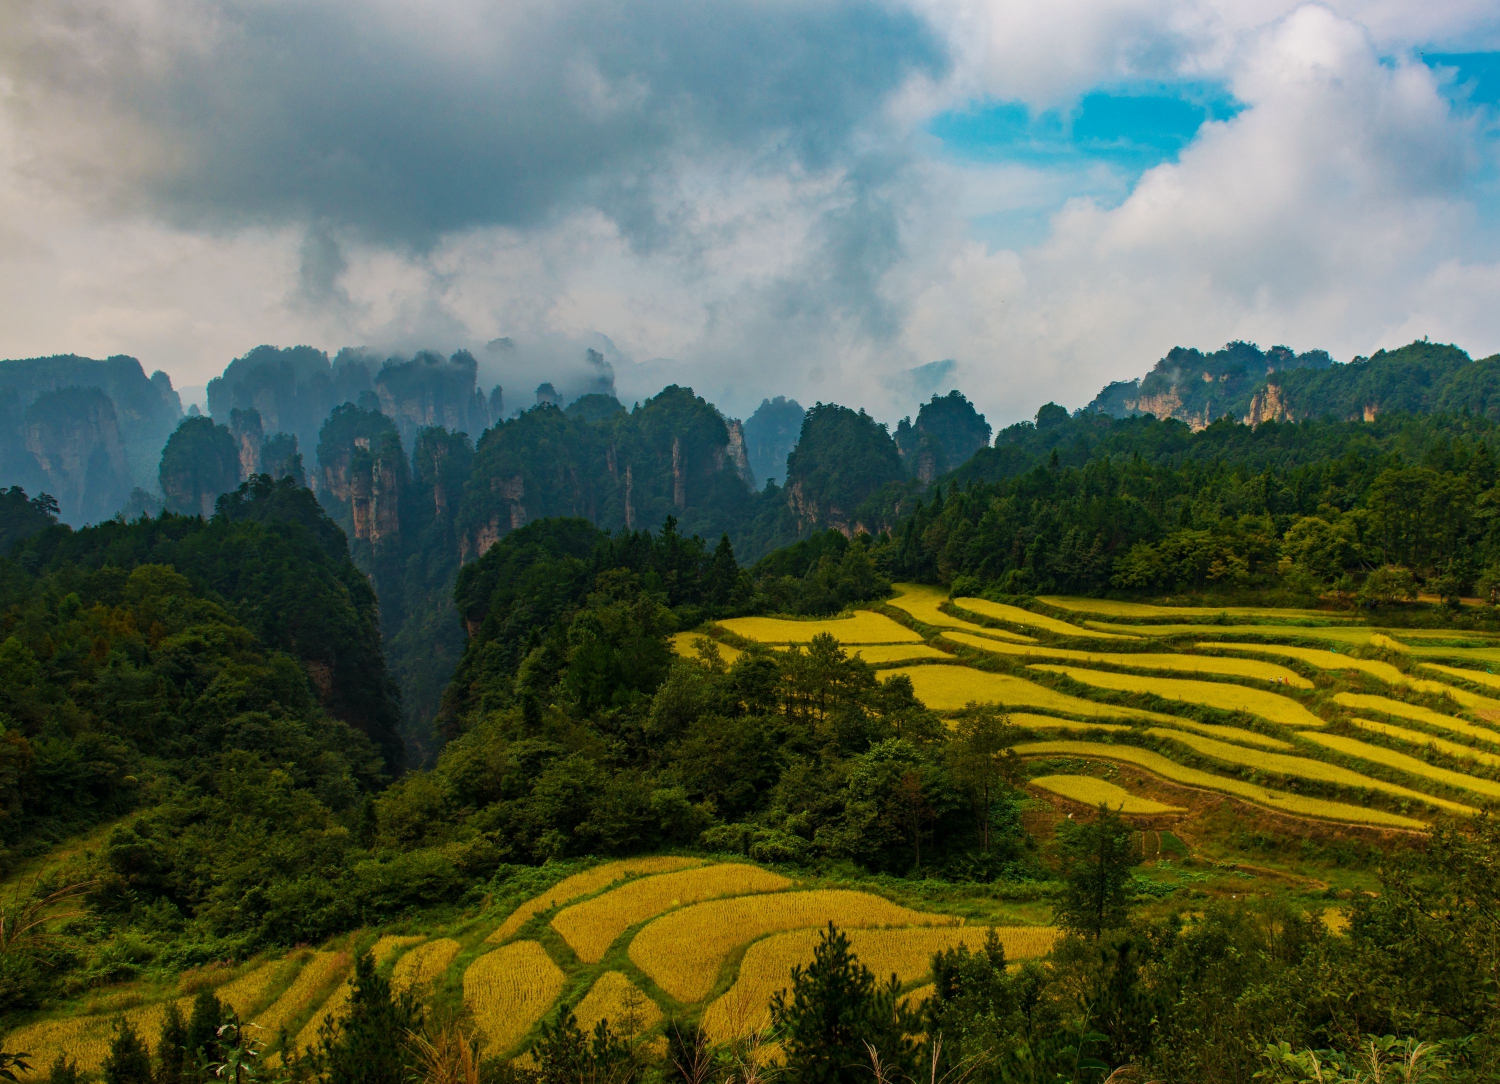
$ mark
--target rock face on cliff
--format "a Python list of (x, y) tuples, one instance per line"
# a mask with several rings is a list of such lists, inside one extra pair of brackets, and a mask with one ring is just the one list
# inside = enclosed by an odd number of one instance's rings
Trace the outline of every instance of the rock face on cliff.
[(894, 439), (909, 472), (921, 482), (928, 483), (963, 464), (979, 450), (988, 446), (992, 429), (985, 419), (959, 391), (954, 390), (941, 397), (935, 395), (919, 409), (915, 426), (908, 417), (899, 424)]
[(219, 495), (236, 490), (240, 483), (240, 445), (227, 427), (217, 425), (208, 417), (186, 418), (168, 440), (162, 452), (158, 474), (159, 483), (169, 511), (211, 518)]
[(166, 374), (158, 371), (148, 378), (138, 360), (121, 355), (102, 360), (64, 355), (54, 357), (0, 361), (0, 478), (35, 492), (49, 492), (57, 498), (62, 520), (76, 524), (109, 517), (123, 505), (133, 485), (152, 486), (160, 450), (181, 416), (181, 404)]
[[(408, 361), (389, 360), (375, 375), (374, 386), (381, 412), (395, 421), (405, 447), (414, 447), (418, 431), (424, 428), (441, 427), (450, 431), (478, 435), (492, 423), (490, 400), (476, 386), (478, 363), (468, 351), (459, 351), (446, 360), (437, 354), (423, 351)], [(498, 387), (494, 397), (498, 408), (500, 396)]]
[(832, 404), (819, 404), (807, 412), (796, 448), (787, 459), (786, 493), (788, 507), (796, 520), (799, 533), (832, 528), (848, 534), (877, 527), (860, 516), (861, 508), (886, 486), (902, 481), (906, 474), (898, 448), (886, 428), (864, 412)]

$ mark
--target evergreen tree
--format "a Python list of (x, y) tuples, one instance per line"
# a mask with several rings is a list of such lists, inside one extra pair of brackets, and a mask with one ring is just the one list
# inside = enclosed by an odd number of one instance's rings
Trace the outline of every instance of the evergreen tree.
[(1057, 911), (1058, 922), (1065, 928), (1098, 938), (1104, 930), (1122, 926), (1128, 916), (1130, 872), (1138, 860), (1130, 844), (1131, 831), (1117, 813), (1101, 803), (1096, 818), (1090, 823), (1069, 822), (1063, 826), (1059, 839), (1065, 890)]
[(155, 1079), (157, 1084), (183, 1084), (188, 1078), (185, 1074), (192, 1067), (187, 1040), (187, 1027), (175, 1002), (168, 1004), (156, 1051), (157, 1067)]
[(199, 993), (194, 1002), (185, 1031), (183, 1068), (184, 1080), (196, 1082), (202, 1078), (197, 1067), (222, 1059), (221, 1044), (219, 1040), (219, 1029), (226, 1021), (227, 1015), (224, 1007), (213, 992), (205, 990)]
[(422, 1021), (421, 1009), (409, 991), (394, 997), (388, 981), (376, 973), (373, 957), (367, 950), (356, 958), (350, 1000), (344, 1015), (336, 1021), (325, 1023), (320, 1039), (319, 1059), (323, 1066), (325, 1084), (405, 1084), (416, 1063), (406, 1041), (407, 1034), (419, 1028)]
[(147, 1045), (128, 1020), (122, 1018), (118, 1023), (102, 1068), (105, 1084), (153, 1084), (151, 1059)]
[(60, 1052), (51, 1064), (47, 1079), (47, 1084), (85, 1084), (86, 1076), (79, 1068), (76, 1059), (70, 1059)]

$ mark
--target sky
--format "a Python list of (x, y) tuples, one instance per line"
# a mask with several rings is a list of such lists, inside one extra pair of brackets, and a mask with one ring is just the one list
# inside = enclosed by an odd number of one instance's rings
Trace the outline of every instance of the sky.
[(1079, 408), (1107, 382), (1141, 375), (1176, 344), (1211, 349), (1235, 339), (1328, 351), (1342, 361), (1427, 336), (1484, 356), (1500, 351), (1500, 12), (1493, 0), (1351, 0), (1323, 5), (1263, 0), (655, 0), (450, 0), (440, 5), (370, 0), (8, 0), (0, 49), (0, 357), (132, 354), (182, 385), (200, 385), (256, 344), (474, 351), (514, 405), (526, 402), (533, 378), (579, 366), (589, 347), (610, 359), (625, 403), (683, 383), (741, 418), (767, 395), (848, 404), (894, 422), (931, 394), (961, 388), (997, 426), (1030, 417), (1047, 400)]

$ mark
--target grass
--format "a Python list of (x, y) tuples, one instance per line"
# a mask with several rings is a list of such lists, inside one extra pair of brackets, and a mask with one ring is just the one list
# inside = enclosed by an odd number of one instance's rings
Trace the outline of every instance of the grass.
[(608, 1020), (612, 1031), (617, 1035), (632, 1035), (651, 1029), (664, 1018), (660, 1007), (646, 995), (622, 972), (612, 970), (601, 975), (574, 1009), (577, 1024), (584, 1035), (591, 1035), (600, 1020)]
[(986, 617), (1041, 630), (1063, 636), (1093, 638), (1125, 638), (1115, 634), (1105, 634), (1018, 607), (973, 597), (960, 597), (952, 600), (953, 607)]
[(700, 632), (679, 632), (669, 638), (675, 652), (682, 657), (703, 660), (704, 656), (700, 648), (700, 641), (706, 641), (715, 647), (719, 655), (726, 664), (731, 665), (745, 652), (728, 644), (716, 641)]
[(1068, 611), (1117, 617), (1208, 617), (1222, 614), (1233, 617), (1265, 617), (1279, 619), (1319, 619), (1333, 621), (1343, 621), (1348, 619), (1315, 610), (1237, 606), (1221, 607), (1171, 606), (1121, 601), (1060, 596), (1038, 596), (1038, 601)]
[(467, 969), (463, 978), (464, 1000), (483, 1035), (486, 1054), (501, 1054), (513, 1047), (551, 1006), (563, 989), (566, 977), (538, 942), (526, 940), (509, 943), (477, 958)]
[(995, 704), (1005, 707), (1029, 707), (1099, 718), (1132, 718), (1166, 720), (1168, 716), (1127, 707), (1103, 704), (1066, 694), (1015, 676), (988, 672), (957, 665), (947, 666), (930, 665), (880, 671), (877, 676), (883, 680), (895, 674), (904, 674), (911, 679), (915, 695), (929, 709), (938, 712), (960, 711), (970, 704)]
[(1288, 777), (1305, 779), (1358, 789), (1377, 791), (1410, 801), (1418, 802), (1459, 814), (1472, 814), (1477, 811), (1467, 806), (1364, 775), (1352, 770), (1311, 758), (1248, 750), (1242, 747), (1195, 735), (1175, 732), (1162, 728), (1152, 728), (1148, 733), (1154, 737), (1166, 738), (1184, 745), (1198, 753), (1222, 762)]
[(1063, 674), (1078, 682), (1116, 691), (1153, 694), (1164, 699), (1201, 705), (1227, 711), (1243, 711), (1289, 727), (1322, 727), (1327, 724), (1297, 701), (1268, 691), (1243, 687), (1236, 684), (1122, 674), (1057, 665), (1033, 664), (1030, 669)]
[(1375, 695), (1347, 693), (1339, 693), (1334, 696), (1335, 702), (1342, 706), (1364, 712), (1374, 712), (1409, 719), (1476, 739), (1492, 743), (1500, 743), (1500, 732), (1461, 720), (1426, 707)]
[(1260, 661), (1228, 657), (1146, 652), (1134, 653), (1093, 652), (1044, 646), (1014, 645), (984, 640), (962, 632), (943, 632), (942, 636), (957, 643), (1003, 655), (1031, 658), (1058, 658), (1100, 665), (1214, 674), (1272, 682), (1279, 681), (1296, 688), (1311, 689), (1313, 684), (1284, 666)]
[(746, 864), (720, 864), (642, 878), (563, 910), (552, 919), (551, 925), (585, 963), (598, 963), (616, 939), (629, 927), (674, 907), (720, 897), (777, 891), (791, 886), (793, 882), (784, 876)]
[(1355, 718), (1350, 721), (1355, 727), (1387, 736), (1411, 744), (1428, 747), (1455, 758), (1472, 758), (1476, 763), (1500, 768), (1500, 756), (1419, 732), (1376, 721)]
[(1287, 793), (1181, 765), (1155, 752), (1131, 746), (1065, 740), (1021, 744), (1014, 747), (1017, 754), (1023, 756), (1076, 756), (1130, 764), (1146, 769), (1172, 782), (1233, 796), (1262, 807), (1295, 816), (1375, 826), (1419, 830), (1427, 828), (1426, 822), (1385, 811)]
[(1376, 660), (1360, 659), (1331, 650), (1280, 645), (1205, 642), (1195, 645), (1200, 649), (1228, 649), (1266, 654), (1295, 659), (1322, 670), (1332, 671), (1357, 670), (1368, 674), (1388, 684), (1394, 684), (1409, 680), (1408, 675), (1392, 664)]
[(933, 627), (960, 629), (988, 637), (1022, 643), (1036, 643), (1035, 638), (999, 629), (992, 628), (946, 614), (939, 609), (940, 605), (948, 601), (947, 592), (939, 588), (916, 584), (894, 584), (899, 595), (887, 601), (888, 605), (903, 610), (918, 621)]
[(883, 926), (960, 925), (961, 918), (918, 912), (871, 894), (851, 890), (831, 889), (723, 899), (701, 903), (669, 913), (645, 926), (631, 941), (628, 957), (663, 990), (685, 1004), (701, 1001), (713, 988), (726, 958), (738, 947), (768, 933), (826, 925), (831, 920), (846, 929)]
[[(823, 930), (805, 929), (772, 935), (751, 945), (744, 956), (735, 984), (704, 1011), (703, 1026), (712, 1042), (726, 1043), (769, 1025), (769, 1003), (774, 993), (790, 987), (792, 967), (809, 963)], [(982, 949), (989, 927), (846, 930), (854, 955), (884, 983), (893, 973), (903, 985), (929, 976), (933, 954), (963, 945), (974, 951)], [(1050, 950), (1059, 932), (1053, 927), (1008, 927), (995, 929), (1009, 960), (1041, 956)]]
[(1500, 783), (1431, 765), (1417, 758), (1380, 746), (1371, 745), (1349, 737), (1329, 734), (1309, 734), (1309, 739), (1337, 752), (1387, 766), (1412, 775), (1429, 779), (1493, 799), (1500, 799)]
[(398, 959), (392, 973), (391, 982), (392, 989), (397, 992), (409, 990), (420, 995), (450, 966), (462, 947), (457, 940), (445, 938), (430, 941), (412, 949)]
[(1184, 812), (1181, 808), (1138, 796), (1108, 781), (1089, 776), (1057, 774), (1034, 777), (1028, 781), (1031, 785), (1080, 803), (1094, 807), (1103, 804), (1123, 814), (1158, 814)]
[(583, 896), (593, 894), (626, 877), (663, 873), (703, 864), (701, 859), (673, 856), (654, 856), (608, 862), (563, 879), (551, 888), (519, 906), (486, 940), (499, 944), (518, 932), (524, 924), (537, 915)]
[(922, 636), (882, 614), (860, 610), (845, 618), (818, 620), (801, 620), (767, 617), (747, 617), (722, 620), (717, 624), (722, 628), (746, 639), (763, 643), (806, 643), (816, 635), (827, 633), (843, 644), (881, 644), (922, 642)]

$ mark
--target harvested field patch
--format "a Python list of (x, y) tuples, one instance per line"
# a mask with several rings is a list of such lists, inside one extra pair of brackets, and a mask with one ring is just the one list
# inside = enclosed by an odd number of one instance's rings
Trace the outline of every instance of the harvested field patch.
[(629, 958), (667, 993), (685, 1004), (700, 1001), (711, 991), (725, 960), (735, 948), (765, 934), (808, 927), (820, 927), (832, 920), (845, 930), (884, 926), (958, 926), (961, 918), (915, 911), (870, 894), (851, 890), (816, 890), (724, 899), (696, 904), (662, 916), (644, 927), (630, 943)]
[(962, 629), (979, 635), (1021, 643), (1036, 643), (1035, 638), (1005, 630), (991, 628), (944, 613), (938, 607), (948, 601), (947, 591), (926, 585), (896, 584), (897, 596), (887, 601), (887, 605), (903, 610), (919, 621), (927, 625), (942, 628)]
[(574, 1010), (578, 1026), (585, 1035), (591, 1035), (600, 1019), (608, 1019), (611, 1030), (617, 1035), (630, 1036), (650, 1029), (658, 1024), (664, 1016), (659, 1006), (619, 971), (609, 971), (600, 976)]
[(1065, 596), (1038, 596), (1038, 601), (1067, 611), (1118, 617), (1159, 618), (1181, 617), (1185, 618), (1225, 616), (1232, 617), (1263, 617), (1270, 620), (1323, 620), (1331, 623), (1346, 622), (1349, 618), (1316, 610), (1263, 607), (1235, 607), (1176, 606)]
[[(723, 1044), (769, 1024), (769, 1001), (777, 991), (790, 988), (792, 967), (809, 963), (824, 930), (814, 927), (776, 934), (756, 942), (746, 952), (734, 985), (706, 1009), (702, 1024), (712, 1040)], [(933, 954), (963, 945), (974, 951), (981, 950), (990, 929), (984, 926), (967, 927), (846, 930), (854, 954), (883, 983), (894, 973), (903, 985), (929, 975)], [(1059, 933), (1055, 927), (1000, 927), (995, 930), (1009, 960), (1032, 958), (1049, 952)]]
[(746, 864), (717, 864), (704, 867), (642, 878), (563, 910), (553, 918), (551, 924), (584, 962), (593, 963), (600, 961), (611, 944), (629, 927), (677, 906), (721, 897), (773, 892), (790, 887), (793, 882), (784, 876)]
[(591, 894), (627, 877), (657, 874), (702, 865), (703, 859), (675, 856), (652, 856), (608, 862), (563, 879), (551, 888), (519, 906), (486, 940), (497, 944), (511, 936), (534, 916), (582, 896)]
[(1102, 803), (1112, 809), (1125, 814), (1159, 814), (1183, 812), (1182, 808), (1172, 806), (1136, 795), (1108, 781), (1089, 776), (1060, 774), (1034, 777), (1027, 782), (1042, 789), (1080, 803), (1095, 807)]
[(391, 985), (394, 992), (410, 990), (420, 996), (451, 964), (462, 948), (457, 940), (444, 938), (431, 941), (411, 949), (397, 961), (391, 977)]
[(717, 622), (720, 627), (744, 638), (767, 644), (807, 643), (816, 635), (828, 633), (842, 644), (920, 643), (923, 637), (886, 616), (870, 611), (860, 610), (845, 618), (818, 620), (797, 620), (769, 617), (748, 617), (727, 619)]
[(502, 1054), (515, 1045), (552, 1005), (562, 990), (566, 977), (537, 941), (520, 941), (507, 944), (476, 959), (465, 972), (463, 982), (465, 1002), (484, 1037), (484, 1051), (490, 1054)]
[(1476, 811), (1467, 806), (1364, 775), (1346, 768), (1310, 758), (1250, 750), (1196, 735), (1178, 733), (1162, 728), (1152, 728), (1148, 734), (1181, 743), (1201, 754), (1223, 762), (1289, 777), (1329, 783), (1340, 786), (1376, 791), (1461, 814), (1471, 814)]
[(715, 647), (724, 663), (731, 665), (745, 652), (731, 645), (714, 640), (700, 632), (680, 632), (673, 635), (670, 640), (674, 651), (682, 657), (703, 660), (700, 641), (706, 641)]
[(1022, 756), (1077, 756), (1136, 765), (1175, 783), (1234, 796), (1263, 807), (1296, 816), (1378, 826), (1420, 830), (1427, 827), (1425, 822), (1381, 810), (1364, 808), (1346, 803), (1303, 797), (1180, 765), (1160, 754), (1132, 746), (1110, 745), (1081, 741), (1048, 741), (1016, 745), (1015, 752)]
[(1500, 799), (1500, 783), (1435, 766), (1419, 759), (1381, 746), (1376, 746), (1348, 737), (1329, 734), (1308, 734), (1309, 740), (1346, 755), (1385, 765), (1411, 775), (1430, 779), (1492, 799)]
[(938, 712), (959, 711), (971, 703), (982, 704), (990, 703), (1010, 707), (1029, 707), (1097, 718), (1125, 718), (1162, 719), (1166, 716), (1131, 708), (1102, 704), (1059, 692), (1015, 676), (986, 672), (959, 665), (928, 665), (880, 671), (876, 676), (884, 681), (894, 674), (905, 674), (911, 679), (916, 697), (929, 709)]
[(1232, 657), (1143, 652), (1137, 653), (1093, 652), (1036, 645), (1014, 645), (986, 640), (961, 632), (942, 632), (943, 638), (972, 647), (1003, 655), (1030, 658), (1057, 658), (1092, 664), (1191, 673), (1215, 674), (1271, 682), (1282, 682), (1295, 688), (1310, 689), (1313, 684), (1295, 672), (1276, 664)]
[(1365, 694), (1339, 693), (1334, 696), (1335, 702), (1345, 707), (1368, 713), (1372, 712), (1409, 719), (1472, 738), (1492, 743), (1500, 743), (1500, 731), (1474, 724), (1422, 706), (1384, 697)]
[(1500, 756), (1420, 732), (1389, 724), (1366, 719), (1354, 718), (1351, 723), (1360, 729), (1382, 734), (1413, 745), (1428, 747), (1456, 758), (1469, 758), (1480, 764), (1493, 767), (1500, 767)]
[(955, 608), (993, 619), (1037, 629), (1063, 636), (1093, 638), (1127, 638), (1116, 634), (1105, 634), (1022, 608), (972, 597), (959, 597), (951, 600)]
[(1327, 724), (1297, 701), (1272, 692), (1226, 683), (1120, 674), (1059, 665), (1033, 664), (1030, 669), (1063, 674), (1082, 683), (1117, 691), (1152, 694), (1169, 700), (1202, 705), (1228, 711), (1244, 711), (1289, 727), (1322, 727)]

